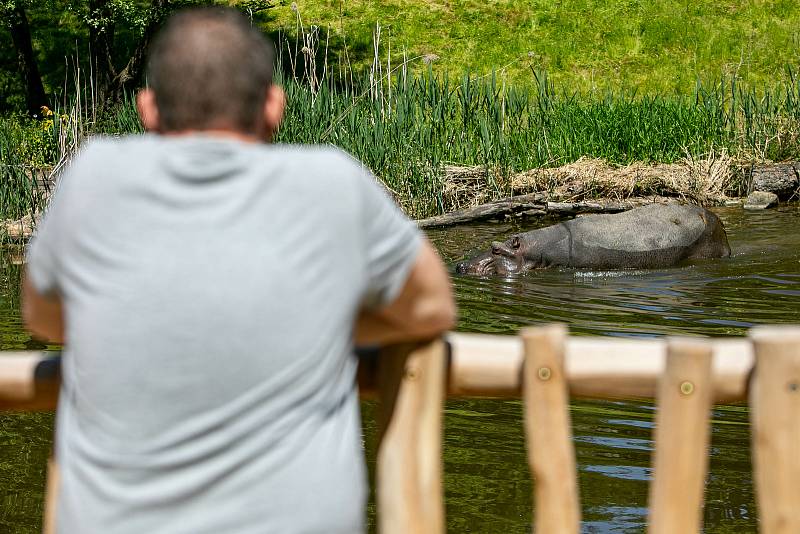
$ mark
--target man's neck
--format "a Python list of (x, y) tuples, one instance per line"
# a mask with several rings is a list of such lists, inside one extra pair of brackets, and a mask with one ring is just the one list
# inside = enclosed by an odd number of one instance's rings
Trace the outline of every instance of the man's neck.
[(256, 135), (228, 129), (203, 129), (201, 130), (185, 130), (175, 131), (159, 132), (160, 135), (171, 137), (179, 137), (195, 135), (200, 135), (235, 140), (248, 143), (261, 143), (265, 140)]

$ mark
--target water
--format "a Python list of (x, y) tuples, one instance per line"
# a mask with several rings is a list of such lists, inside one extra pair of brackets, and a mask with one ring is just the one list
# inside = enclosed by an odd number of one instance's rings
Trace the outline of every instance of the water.
[[(746, 212), (737, 208), (717, 210), (726, 226), (733, 253), (731, 259), (706, 261), (664, 270), (601, 272), (553, 269), (515, 278), (455, 277), (454, 284), (461, 312), (460, 330), (513, 335), (521, 326), (557, 321), (568, 323), (573, 334), (647, 337), (675, 334), (712, 336), (743, 335), (750, 326), (766, 323), (800, 323), (800, 209), (795, 206), (762, 212)], [(516, 400), (474, 399), (447, 401), (445, 417), (445, 493), (449, 533), (530, 533), (532, 487), (526, 461), (521, 402)], [(652, 447), (653, 404), (639, 401), (595, 401), (574, 403), (572, 409), (585, 533), (643, 533)], [(750, 460), (748, 416), (745, 405), (715, 406), (712, 418), (710, 473), (706, 492), (705, 533), (755, 532), (757, 523)], [(39, 531), (45, 460), (50, 447), (52, 418), (49, 414), (0, 415), (0, 532), (30, 533)], [(509, 223), (475, 225), (428, 232), (430, 237), (447, 260), (453, 262), (515, 232), (532, 228)], [(43, 348), (24, 333), (19, 320), (18, 282), (20, 270), (5, 254), (0, 265), (0, 350)], [(363, 404), (368, 460), (374, 464), (374, 404)]]
[[(461, 313), (460, 330), (513, 335), (522, 326), (557, 321), (569, 324), (572, 334), (647, 337), (675, 334), (713, 336), (745, 334), (748, 327), (765, 323), (800, 323), (800, 211), (796, 206), (767, 212), (746, 212), (738, 208), (716, 210), (726, 227), (733, 253), (730, 259), (697, 262), (674, 268), (650, 271), (595, 271), (564, 269), (544, 270), (513, 278), (456, 276), (454, 282)], [(445, 446), (446, 499), (450, 532), (530, 532), (532, 490), (526, 463), (520, 401), (493, 400), (448, 401)], [(644, 532), (652, 443), (653, 405), (646, 402), (595, 401), (576, 403), (571, 407), (585, 532), (612, 533)], [(709, 484), (706, 488), (705, 532), (755, 532), (757, 523), (750, 460), (748, 414), (745, 406), (717, 406), (713, 412)], [(450, 262), (486, 248), (490, 242), (538, 225), (483, 224), (430, 232), (431, 239)]]

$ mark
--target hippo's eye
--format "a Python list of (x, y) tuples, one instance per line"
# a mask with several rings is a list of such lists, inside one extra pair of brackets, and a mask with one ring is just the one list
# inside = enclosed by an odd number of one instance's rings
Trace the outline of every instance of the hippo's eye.
[(520, 240), (518, 236), (513, 236), (510, 241), (510, 246), (515, 250), (520, 248), (521, 244)]

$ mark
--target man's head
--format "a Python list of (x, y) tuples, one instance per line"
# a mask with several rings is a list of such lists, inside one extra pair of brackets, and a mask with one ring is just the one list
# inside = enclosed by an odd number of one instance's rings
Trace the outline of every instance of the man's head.
[(236, 11), (224, 8), (196, 8), (179, 12), (171, 16), (154, 40), (149, 51), (146, 73), (148, 87), (139, 93), (137, 103), (145, 129), (166, 133), (183, 133), (197, 131), (221, 131), (268, 140), (281, 121), (284, 104), (283, 92), (272, 84), (274, 49), (271, 43), (257, 30), (251, 27), (248, 20)]

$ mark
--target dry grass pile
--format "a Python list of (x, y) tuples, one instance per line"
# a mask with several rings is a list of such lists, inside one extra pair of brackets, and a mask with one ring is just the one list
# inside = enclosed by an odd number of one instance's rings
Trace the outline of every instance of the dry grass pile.
[(486, 203), (503, 197), (510, 196), (511, 192), (508, 181), (502, 178), (502, 173), (497, 169), (488, 169), (483, 166), (445, 166), (442, 192), (441, 197), (443, 208), (445, 213)]
[(675, 197), (702, 204), (715, 204), (723, 202), (737, 187), (733, 161), (725, 152), (710, 154), (702, 158), (687, 157), (678, 163), (668, 164), (652, 164), (636, 163), (620, 167), (611, 165), (603, 160), (582, 158), (575, 162), (561, 167), (536, 169), (516, 174), (511, 178), (512, 194), (524, 194), (534, 192), (548, 192), (554, 200), (571, 201), (605, 198), (620, 200), (632, 197), (660, 196)]
[(659, 196), (676, 198), (704, 205), (722, 204), (731, 195), (738, 195), (739, 182), (734, 161), (724, 152), (714, 152), (700, 158), (688, 156), (678, 163), (666, 164), (654, 164), (636, 163), (625, 166), (612, 165), (601, 159), (582, 158), (567, 165), (551, 168), (538, 168), (514, 174), (508, 180), (498, 179), (500, 172), (488, 172), (484, 167), (446, 167), (443, 194), (445, 209), (450, 210), (471, 207), (503, 197), (540, 192), (548, 193), (549, 200), (567, 202), (603, 199), (619, 201), (633, 197)]
[(31, 237), (39, 218), (38, 216), (26, 215), (18, 220), (5, 220), (0, 223), (0, 237), (4, 243), (8, 241), (16, 242), (23, 241)]

